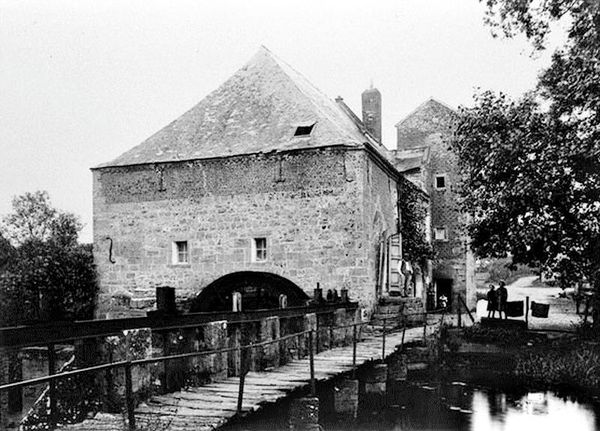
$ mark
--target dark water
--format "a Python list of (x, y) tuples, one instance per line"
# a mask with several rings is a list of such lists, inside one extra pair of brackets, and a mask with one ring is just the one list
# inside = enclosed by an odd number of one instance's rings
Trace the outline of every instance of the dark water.
[[(590, 399), (579, 399), (572, 394), (560, 394), (550, 391), (537, 391), (520, 388), (507, 379), (498, 379), (494, 382), (467, 382), (447, 376), (442, 380), (422, 376), (410, 377), (408, 382), (388, 386), (386, 395), (377, 396), (361, 394), (358, 417), (340, 416), (333, 411), (333, 397), (335, 382), (319, 387), (318, 394), (320, 401), (320, 426), (327, 431), (389, 430), (400, 431), (435, 430), (532, 431), (560, 430), (565, 431), (589, 431), (600, 430), (600, 402)], [(240, 431), (278, 430), (288, 429), (287, 418), (289, 403), (284, 402), (249, 417), (226, 429)]]

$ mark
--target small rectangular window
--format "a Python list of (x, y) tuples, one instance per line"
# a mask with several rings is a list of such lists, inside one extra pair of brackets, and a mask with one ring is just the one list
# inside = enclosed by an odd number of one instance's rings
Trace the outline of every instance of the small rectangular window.
[(435, 188), (438, 190), (446, 189), (447, 185), (446, 176), (445, 174), (443, 175), (436, 175), (435, 178)]
[(448, 239), (447, 228), (443, 227), (436, 227), (434, 232), (434, 236), (435, 240), (440, 241), (444, 241)]
[(177, 241), (173, 243), (173, 253), (172, 264), (189, 264), (189, 256), (188, 241)]
[(267, 242), (266, 238), (254, 238), (253, 243), (253, 260), (256, 262), (267, 261)]

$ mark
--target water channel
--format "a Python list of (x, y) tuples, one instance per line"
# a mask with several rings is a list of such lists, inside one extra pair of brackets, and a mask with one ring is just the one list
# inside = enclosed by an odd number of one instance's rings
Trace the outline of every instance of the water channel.
[[(349, 431), (368, 430), (391, 431), (452, 430), (513, 431), (525, 430), (536, 431), (556, 430), (565, 431), (589, 431), (600, 430), (600, 401), (592, 398), (583, 399), (572, 393), (560, 393), (549, 390), (530, 390), (506, 377), (493, 376), (483, 379), (478, 378), (466, 379), (463, 372), (458, 380), (450, 373), (441, 378), (423, 373), (409, 375), (409, 381), (388, 385), (385, 396), (361, 396), (357, 418), (336, 415), (333, 410), (333, 393), (335, 389), (335, 381), (322, 386), (317, 390), (320, 401), (320, 425), (324, 431)], [(289, 402), (283, 402), (277, 405), (269, 407), (227, 428), (232, 431), (288, 430), (287, 417)]]

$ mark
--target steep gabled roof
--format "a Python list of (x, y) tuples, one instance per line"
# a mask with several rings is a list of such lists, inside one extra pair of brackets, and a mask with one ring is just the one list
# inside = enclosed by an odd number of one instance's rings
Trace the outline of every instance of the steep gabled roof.
[[(362, 132), (357, 124), (334, 102), (288, 65), (277, 58), (262, 46), (252, 59), (223, 84), (190, 110), (140, 144), (113, 160), (100, 166), (104, 167), (188, 160), (331, 146), (342, 146), (361, 147), (365, 144), (375, 147), (382, 153), (380, 146)], [(297, 127), (315, 125), (308, 136), (294, 136)]]
[(396, 124), (397, 136), (397, 146), (398, 150), (437, 145), (440, 143), (442, 138), (450, 135), (457, 115), (457, 112), (443, 103), (431, 98), (418, 107), (406, 117)]
[(455, 109), (444, 103), (433, 98), (429, 98), (396, 124), (395, 128), (410, 127), (412, 123), (416, 118), (437, 116), (438, 117), (453, 117), (458, 114)]

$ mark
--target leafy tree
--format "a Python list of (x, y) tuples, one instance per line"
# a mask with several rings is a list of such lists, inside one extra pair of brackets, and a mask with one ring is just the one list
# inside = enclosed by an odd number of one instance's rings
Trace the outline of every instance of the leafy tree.
[(540, 76), (538, 87), (540, 92), (550, 103), (552, 112), (574, 128), (577, 133), (578, 145), (588, 151), (591, 158), (599, 155), (597, 143), (600, 139), (600, 2), (596, 0), (486, 0), (487, 8), (487, 23), (495, 29), (501, 29), (504, 34), (510, 37), (518, 33), (523, 33), (532, 41), (535, 49), (539, 50), (544, 49), (547, 37), (550, 31), (552, 22), (562, 19), (570, 21), (566, 44), (554, 53), (551, 64)]
[[(0, 324), (13, 324), (24, 321), (68, 318), (85, 319), (92, 318), (97, 290), (96, 279), (91, 246), (77, 244), (77, 235), (82, 226), (75, 215), (56, 210), (51, 206), (48, 194), (44, 192), (35, 192), (22, 195), (13, 199), (13, 212), (4, 218), (4, 228), (0, 235)], [(14, 247), (4, 236), (13, 239)]]
[(459, 120), (452, 145), (458, 156), (463, 176), (462, 191), (464, 208), (471, 217), (470, 230), (473, 248), (482, 256), (502, 257), (512, 253), (514, 262), (540, 265), (569, 274), (573, 278), (582, 274), (591, 275), (597, 265), (600, 233), (600, 161), (596, 160), (595, 167), (591, 166), (585, 151), (580, 148), (574, 130), (552, 115), (542, 111), (531, 95), (515, 103), (502, 95), (486, 92), (476, 97), (476, 106), (470, 109), (461, 108)]
[(543, 111), (531, 93), (519, 101), (511, 101), (506, 96), (485, 92), (476, 97), (475, 106), (469, 109), (461, 108), (458, 122), (451, 146), (457, 152), (463, 180), (461, 189), (463, 209), (472, 217), (469, 228), (473, 248), (480, 256), (501, 257), (512, 255), (513, 262), (541, 266), (560, 273), (566, 282), (577, 280), (583, 275), (594, 281), (600, 273), (600, 159), (589, 157), (589, 148), (582, 146), (576, 126), (564, 121), (554, 112)]
[(64, 242), (75, 243), (77, 239), (77, 233), (83, 228), (77, 217), (73, 214), (59, 211), (51, 206), (49, 195), (46, 191), (37, 191), (32, 193), (28, 192), (22, 195), (14, 197), (12, 202), (13, 212), (5, 216), (3, 220), (3, 230), (7, 238), (17, 245), (21, 244), (27, 241), (47, 241), (52, 239)]
[[(507, 179), (496, 177), (507, 198), (510, 191), (503, 186), (511, 184), (512, 201), (506, 202), (510, 216), (506, 216), (504, 226), (494, 226), (494, 217), (486, 215), (487, 223), (474, 218), (473, 230), (488, 229), (491, 236), (488, 246), (479, 245), (482, 252), (498, 251), (500, 245), (507, 246), (507, 238), (501, 230), (520, 222), (537, 226), (537, 234), (532, 227), (528, 232), (529, 236), (520, 241), (510, 234), (511, 240), (517, 240), (519, 250), (513, 250), (522, 262), (540, 260), (561, 273), (563, 280), (569, 281), (581, 274), (586, 275), (596, 288), (595, 309), (600, 311), (600, 252), (599, 239), (600, 183), (599, 179), (600, 159), (600, 2), (596, 0), (484, 0), (487, 7), (486, 21), (496, 34), (501, 33), (509, 37), (523, 33), (538, 51), (545, 48), (552, 23), (561, 20), (569, 25), (566, 44), (554, 53), (549, 67), (540, 76), (536, 92), (549, 107), (545, 113), (531, 99), (513, 104), (505, 100), (499, 100), (488, 93), (480, 97), (474, 111), (464, 112), (459, 139), (463, 139), (470, 126), (476, 135), (482, 132), (479, 141), (488, 151), (488, 161), (505, 156), (505, 151), (512, 149), (519, 156), (515, 139), (518, 135), (527, 151), (539, 146), (538, 151), (524, 153), (526, 159), (504, 159), (515, 172)], [(478, 173), (475, 165), (467, 168), (466, 189), (478, 194), (476, 184), (484, 188), (492, 182)], [(471, 145), (461, 143), (463, 157)], [(487, 120), (483, 117), (486, 111), (497, 116)], [(473, 161), (472, 157), (465, 160), (466, 167)], [(532, 180), (532, 186), (519, 187)], [(521, 174), (519, 184), (513, 177)], [(475, 196), (473, 204), (481, 198)]]

